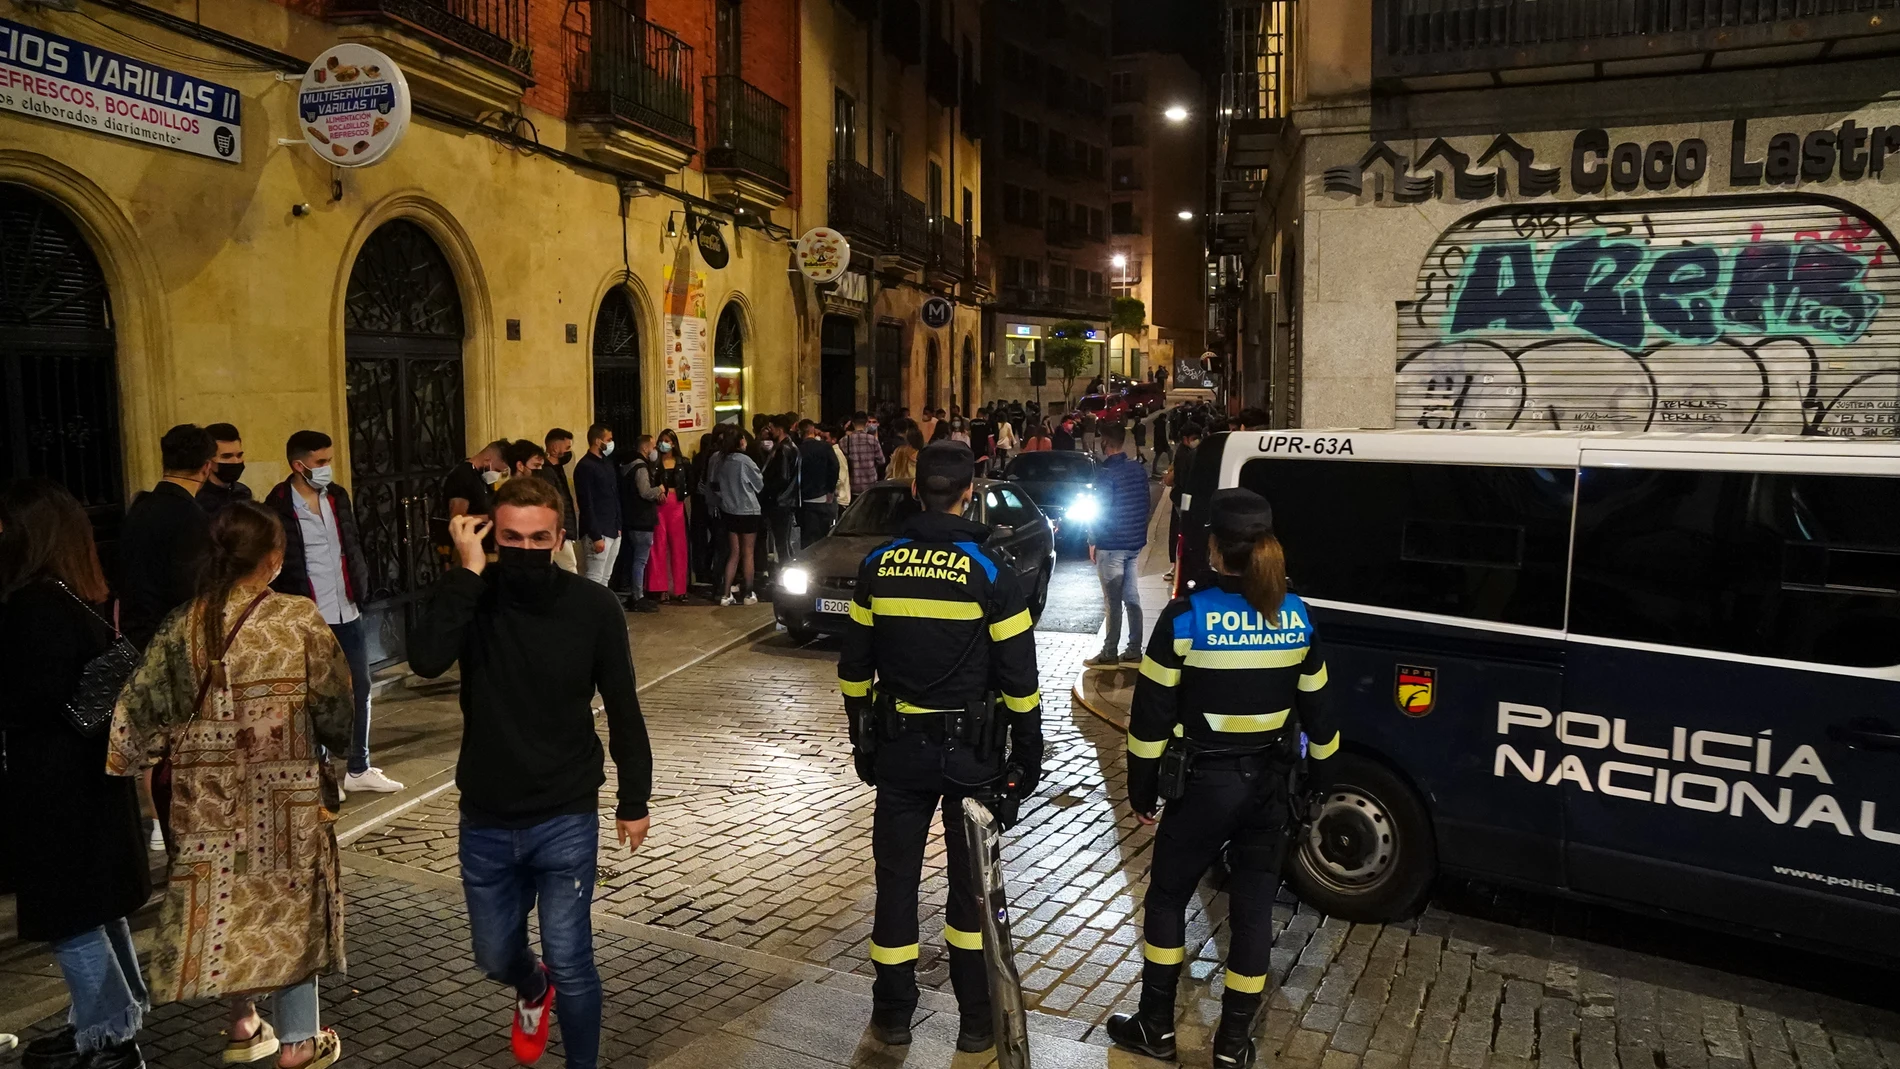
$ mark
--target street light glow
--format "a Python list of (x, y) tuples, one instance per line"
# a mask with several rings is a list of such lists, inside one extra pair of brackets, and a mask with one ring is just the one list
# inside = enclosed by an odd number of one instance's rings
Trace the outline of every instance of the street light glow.
[(1192, 211), (1186, 209), (1182, 209), (1177, 214), (1177, 218), (1184, 221), (1192, 220), (1194, 216)]
[(1163, 113), (1165, 118), (1172, 122), (1179, 123), (1185, 121), (1189, 115), (1188, 110), (1183, 106), (1178, 104), (1168, 107)]
[(1123, 268), (1127, 266), (1128, 260), (1126, 256), (1122, 254), (1117, 254), (1112, 257), (1112, 265), (1116, 268)]

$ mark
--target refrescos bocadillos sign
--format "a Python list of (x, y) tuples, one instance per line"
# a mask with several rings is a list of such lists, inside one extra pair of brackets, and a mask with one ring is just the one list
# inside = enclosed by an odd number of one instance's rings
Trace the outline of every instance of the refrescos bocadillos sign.
[(410, 91), (402, 72), (387, 55), (363, 45), (346, 42), (323, 52), (312, 62), (300, 85), (298, 103), (301, 132), (307, 144), (327, 162), (344, 167), (362, 167), (378, 162), (394, 148), (406, 131), (411, 115)]

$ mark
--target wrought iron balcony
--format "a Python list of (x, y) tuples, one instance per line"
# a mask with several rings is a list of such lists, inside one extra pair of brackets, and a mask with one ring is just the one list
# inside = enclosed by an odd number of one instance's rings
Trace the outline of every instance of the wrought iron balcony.
[[(1381, 80), (1630, 59), (1652, 60), (1672, 56), (1692, 57), (1770, 45), (1809, 46), (1813, 52), (1793, 58), (1817, 58), (1842, 39), (1887, 35), (1890, 48), (1900, 48), (1899, 0), (1507, 0), (1374, 0), (1374, 75)], [(1786, 52), (1775, 55), (1775, 62), (1788, 62)], [(1685, 70), (1700, 66), (1685, 58)]]
[(828, 224), (844, 233), (855, 244), (862, 243), (874, 251), (890, 247), (892, 236), (887, 181), (868, 167), (853, 161), (831, 161), (828, 172)]
[(887, 247), (887, 251), (903, 263), (921, 268), (929, 262), (932, 239), (930, 221), (926, 207), (921, 200), (901, 191), (895, 191), (890, 196), (890, 230), (895, 239), (894, 245)]
[(788, 107), (735, 75), (716, 75), (705, 78), (708, 137), (706, 165), (709, 171), (735, 172), (756, 178), (784, 191), (790, 191), (788, 124)]
[(962, 225), (945, 216), (936, 219), (932, 228), (931, 270), (954, 281), (959, 281), (969, 276), (970, 270), (969, 258), (970, 254)]
[(639, 18), (620, 0), (592, 0), (591, 34), (586, 43), (586, 54), (576, 66), (571, 103), (572, 116), (576, 121), (605, 120), (639, 127), (688, 149), (696, 145), (693, 109), (693, 49), (670, 32)]
[(528, 20), (528, 0), (330, 0), (328, 12), (331, 16), (374, 16), (400, 24), (463, 52), (508, 67), (524, 75), (531, 72)]
[(947, 108), (957, 105), (958, 88), (960, 75), (958, 59), (954, 46), (947, 40), (934, 37), (929, 42), (926, 66), (926, 91), (933, 100)]
[(904, 65), (917, 65), (923, 60), (923, 18), (920, 4), (915, 0), (883, 0), (882, 39), (884, 49)]

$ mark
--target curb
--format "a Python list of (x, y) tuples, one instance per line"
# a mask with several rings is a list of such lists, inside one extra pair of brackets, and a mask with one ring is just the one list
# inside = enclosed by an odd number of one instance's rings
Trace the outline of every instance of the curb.
[(1085, 696), (1084, 679), (1089, 673), (1100, 670), (1085, 667), (1079, 670), (1076, 680), (1072, 687), (1072, 704), (1078, 706), (1124, 733), (1128, 732), (1128, 724), (1126, 718), (1119, 718), (1107, 711), (1099, 704), (1091, 701)]

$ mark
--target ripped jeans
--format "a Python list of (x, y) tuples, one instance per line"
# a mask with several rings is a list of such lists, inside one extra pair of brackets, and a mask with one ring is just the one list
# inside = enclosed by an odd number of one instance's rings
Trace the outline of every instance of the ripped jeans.
[(538, 904), (544, 962), (556, 994), (555, 1011), (568, 1069), (597, 1069), (603, 993), (594, 957), (590, 908), (595, 879), (599, 832), (596, 815), (592, 813), (559, 816), (525, 829), (514, 830), (461, 825), (459, 853), (476, 965), (492, 979), (514, 987), (519, 997), (532, 998), (543, 988), (536, 974), (542, 963), (529, 947), (527, 921)]
[(53, 950), (71, 996), (69, 1023), (74, 1027), (77, 1050), (87, 1052), (133, 1040), (142, 1026), (143, 1014), (150, 1008), (149, 995), (143, 981), (128, 922), (122, 918), (53, 943)]

